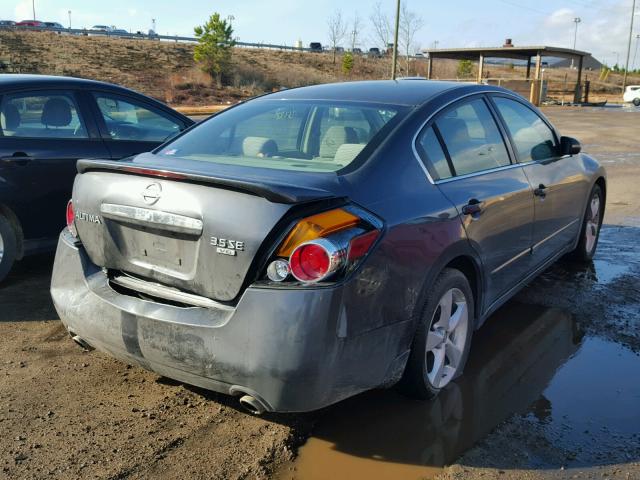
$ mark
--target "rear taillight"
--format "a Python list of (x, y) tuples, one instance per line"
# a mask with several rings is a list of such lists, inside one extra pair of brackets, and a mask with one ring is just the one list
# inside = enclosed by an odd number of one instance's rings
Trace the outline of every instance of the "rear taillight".
[(345, 257), (345, 251), (337, 246), (329, 240), (322, 238), (297, 246), (291, 255), (289, 262), (292, 275), (299, 281), (308, 282), (317, 282), (326, 278), (343, 265)]
[(69, 200), (67, 205), (66, 212), (66, 221), (67, 227), (71, 234), (75, 237), (77, 237), (77, 232), (75, 224), (75, 215), (72, 200)]
[(273, 282), (296, 281), (304, 283), (313, 283), (329, 280), (336, 280), (354, 268), (371, 249), (381, 232), (382, 222), (367, 212), (355, 207), (349, 207), (336, 209), (301, 219), (286, 236), (276, 251), (267, 268), (266, 277)]

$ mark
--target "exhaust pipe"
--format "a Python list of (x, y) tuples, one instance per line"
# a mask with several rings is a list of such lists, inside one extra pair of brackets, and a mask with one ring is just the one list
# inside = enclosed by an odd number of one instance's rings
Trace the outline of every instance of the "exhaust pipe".
[(69, 334), (70, 334), (72, 340), (78, 345), (85, 350), (90, 351), (94, 350), (94, 348), (83, 339), (74, 333), (73, 331), (69, 330)]
[(243, 408), (250, 413), (257, 416), (263, 414), (266, 410), (265, 406), (257, 399), (250, 395), (244, 395), (238, 400)]

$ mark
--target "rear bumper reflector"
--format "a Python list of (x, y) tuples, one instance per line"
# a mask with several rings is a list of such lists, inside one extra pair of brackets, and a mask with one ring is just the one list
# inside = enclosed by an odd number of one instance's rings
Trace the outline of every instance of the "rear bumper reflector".
[(203, 226), (202, 220), (167, 212), (123, 205), (109, 204), (102, 204), (100, 209), (103, 216), (115, 220), (133, 224), (157, 228), (174, 232), (200, 236), (202, 234)]

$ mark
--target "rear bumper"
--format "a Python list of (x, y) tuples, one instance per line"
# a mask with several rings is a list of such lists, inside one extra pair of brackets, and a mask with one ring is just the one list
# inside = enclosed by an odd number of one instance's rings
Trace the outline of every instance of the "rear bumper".
[(409, 323), (397, 323), (354, 336), (347, 336), (349, 320), (343, 303), (347, 300), (344, 286), (312, 289), (285, 289), (247, 288), (236, 307), (202, 308), (182, 308), (141, 299), (116, 292), (109, 284), (106, 274), (91, 262), (81, 246), (65, 231), (60, 236), (53, 272), (51, 292), (55, 308), (66, 327), (94, 347), (127, 362), (139, 365), (158, 374), (204, 388), (232, 395), (250, 394), (260, 400), (268, 411), (308, 411), (320, 408), (363, 391), (395, 382), (402, 373), (408, 355), (405, 331)]

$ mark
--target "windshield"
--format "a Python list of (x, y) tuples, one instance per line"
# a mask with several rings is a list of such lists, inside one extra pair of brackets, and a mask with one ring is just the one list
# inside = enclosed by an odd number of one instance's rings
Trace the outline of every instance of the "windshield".
[(314, 172), (331, 172), (339, 170), (352, 163), (368, 144), (376, 143), (383, 134), (383, 126), (388, 128), (399, 119), (400, 107), (350, 102), (324, 101), (256, 100), (236, 107), (215, 116), (155, 152), (162, 157), (179, 157), (191, 160), (256, 167)]

